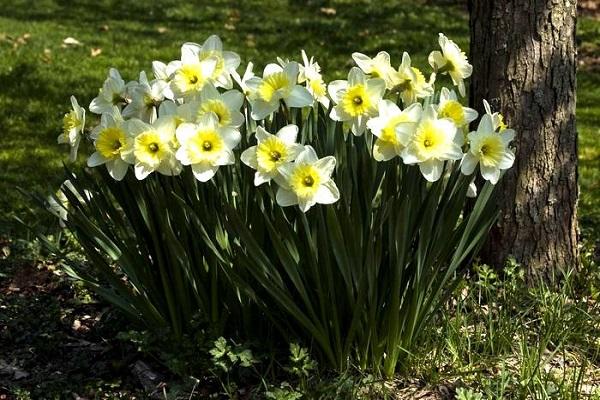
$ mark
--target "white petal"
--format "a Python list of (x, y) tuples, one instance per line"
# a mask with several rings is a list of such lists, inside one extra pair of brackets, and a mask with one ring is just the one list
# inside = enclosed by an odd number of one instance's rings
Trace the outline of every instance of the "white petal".
[(372, 62), (371, 58), (361, 53), (356, 52), (352, 54), (352, 57), (355, 62), (361, 70), (362, 70), (366, 73), (370, 73), (372, 69)]
[(243, 104), (244, 98), (243, 94), (237, 90), (229, 90), (221, 95), (221, 97), (229, 109), (239, 111)]
[(303, 107), (308, 106), (312, 104), (314, 100), (312, 96), (308, 90), (304, 87), (299, 85), (295, 85), (291, 91), (288, 97), (284, 99), (287, 106), (290, 107)]
[(259, 125), (257, 128), (255, 133), (257, 141), (259, 143), (266, 140), (272, 136), (271, 134), (264, 129), (265, 128)]
[(337, 80), (330, 82), (328, 86), (328, 92), (330, 96), (334, 101), (336, 104), (340, 102), (343, 95), (343, 91), (347, 89), (348, 87), (348, 82), (344, 80)]
[(330, 204), (334, 203), (340, 199), (340, 193), (338, 189), (333, 180), (329, 180), (323, 184), (319, 186), (319, 187), (315, 195), (314, 199), (317, 203), (324, 204)]
[(260, 100), (256, 100), (251, 104), (252, 108), (251, 117), (255, 120), (262, 120), (272, 113), (277, 110), (279, 106), (279, 102), (275, 98), (275, 100), (267, 103), (267, 102)]
[(495, 184), (498, 182), (500, 175), (500, 169), (498, 168), (482, 165), (480, 167), (481, 174), (483, 178), (489, 181), (493, 184)]
[(367, 118), (364, 117), (359, 115), (359, 116), (352, 119), (351, 132), (356, 136), (362, 136), (366, 128), (366, 124)]
[(176, 134), (177, 139), (182, 146), (186, 145), (187, 142), (193, 137), (194, 137), (198, 129), (196, 125), (191, 123), (182, 123), (177, 127)]
[(98, 152), (96, 151), (91, 155), (87, 161), (87, 166), (90, 167), (95, 167), (103, 164), (107, 162), (108, 160)]
[(274, 63), (270, 63), (265, 66), (263, 73), (263, 77), (265, 77), (274, 73), (282, 72), (283, 70), (283, 68), (279, 65)]
[(465, 107), (463, 107), (463, 109), (465, 116), (466, 121), (469, 123), (477, 119), (478, 115), (478, 112), (475, 110), (471, 108)]
[(291, 124), (282, 128), (278, 131), (276, 136), (281, 139), (281, 140), (287, 144), (291, 144), (296, 142), (297, 137), (298, 133), (298, 126)]
[(317, 161), (318, 157), (313, 147), (309, 145), (305, 145), (307, 146), (304, 146), (304, 150), (299, 154), (296, 160), (297, 163), (306, 163), (311, 164)]
[(236, 147), (239, 143), (241, 139), (241, 135), (239, 131), (235, 129), (231, 128), (221, 128), (220, 133), (228, 149), (232, 149)]
[(257, 169), (258, 165), (257, 161), (256, 152), (257, 146), (253, 146), (243, 151), (240, 157), (241, 161), (248, 166), (254, 169)]
[(514, 163), (515, 157), (514, 153), (511, 150), (507, 149), (500, 160), (498, 164), (498, 168), (503, 170), (511, 168)]
[(221, 51), (222, 49), (222, 43), (220, 39), (217, 35), (210, 35), (203, 44), (202, 47), (202, 51)]
[(113, 160), (114, 161), (107, 163), (107, 169), (111, 177), (117, 181), (121, 181), (126, 174), (129, 166), (130, 165), (120, 159)]
[(181, 62), (185, 64), (195, 63), (198, 62), (198, 55), (202, 47), (196, 43), (188, 42), (182, 45), (181, 50)]
[(315, 162), (314, 166), (319, 170), (322, 175), (328, 178), (330, 177), (334, 170), (335, 169), (336, 161), (335, 157), (331, 156), (327, 156), (327, 157), (322, 158)]
[(373, 156), (376, 161), (387, 161), (393, 158), (397, 155), (395, 147), (392, 143), (384, 141), (377, 139), (373, 147)]
[(260, 171), (256, 171), (254, 179), (254, 184), (255, 186), (259, 186), (264, 183), (270, 182), (272, 178), (273, 177), (268, 174), (264, 173)]
[(314, 205), (316, 204), (316, 201), (312, 198), (298, 198), (298, 205), (301, 211), (305, 213)]
[(463, 157), (461, 164), (461, 172), (465, 175), (471, 175), (474, 171), (479, 161), (471, 152), (467, 152)]
[(366, 77), (362, 70), (361, 69), (356, 67), (352, 67), (349, 73), (348, 78), (348, 85), (350, 86), (354, 86), (360, 84), (365, 84), (366, 82)]
[(210, 180), (215, 174), (218, 169), (218, 166), (213, 166), (205, 164), (193, 164), (192, 167), (192, 171), (196, 179), (202, 182), (206, 182)]
[(135, 169), (135, 175), (138, 180), (142, 180), (146, 178), (150, 173), (154, 172), (154, 169), (153, 169), (148, 166), (144, 164), (138, 163), (136, 163), (135, 166), (134, 171)]
[(294, 205), (298, 203), (298, 199), (296, 195), (291, 191), (285, 189), (281, 187), (279, 187), (277, 191), (276, 198), (277, 204), (283, 207)]
[(223, 150), (219, 158), (215, 163), (215, 165), (229, 165), (234, 164), (235, 160), (234, 153), (230, 150)]
[(386, 84), (384, 79), (379, 78), (372, 78), (367, 81), (367, 92), (373, 101), (379, 101), (383, 96), (386, 88)]
[(443, 169), (443, 161), (435, 160), (436, 159), (432, 159), (419, 163), (419, 167), (422, 174), (428, 182), (434, 182), (438, 180), (441, 176)]
[(332, 120), (337, 121), (347, 121), (351, 119), (352, 119), (352, 117), (344, 111), (341, 105), (336, 105), (331, 111), (329, 116)]
[(504, 144), (507, 145), (514, 139), (515, 135), (515, 131), (512, 129), (505, 129), (499, 133), (501, 137)]
[(481, 134), (494, 132), (494, 127), (491, 115), (487, 114), (483, 115), (481, 119), (477, 129), (477, 133)]

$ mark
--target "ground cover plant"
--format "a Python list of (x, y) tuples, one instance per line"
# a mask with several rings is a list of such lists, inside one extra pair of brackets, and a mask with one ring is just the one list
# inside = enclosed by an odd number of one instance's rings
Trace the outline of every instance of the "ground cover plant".
[[(253, 74), (251, 62), (239, 77), (240, 56), (226, 49), (218, 36), (212, 35), (201, 44), (184, 43), (178, 61), (153, 61), (153, 80), (141, 71), (137, 81), (126, 81), (112, 68), (97, 96), (91, 101), (88, 112), (71, 96), (72, 110), (65, 114), (58, 142), (70, 145), (73, 161), (80, 147), (93, 146), (86, 164), (95, 170), (72, 172), (50, 206), (81, 245), (89, 263), (70, 263), (69, 273), (149, 329), (170, 328), (176, 338), (189, 331), (194, 316), (207, 320), (215, 331), (251, 340), (265, 334), (240, 322), (259, 326), (266, 317), (265, 329), (279, 331), (285, 341), (312, 344), (313, 355), (330, 367), (345, 371), (350, 365), (390, 377), (413, 348), (419, 335), (464, 268), (472, 260), (496, 217), (492, 192), (503, 171), (511, 167), (515, 157), (510, 145), (515, 133), (487, 103), (476, 130), (467, 132), (479, 113), (459, 103), (472, 69), (465, 55), (453, 41), (440, 32), (437, 49), (429, 53), (430, 77), (411, 65), (410, 55), (404, 51), (399, 67), (393, 67), (388, 53), (380, 52), (375, 58), (356, 52), (351, 55), (357, 65), (349, 70), (347, 79), (324, 83), (319, 64), (302, 51), (302, 63), (281, 59), (265, 66), (262, 76)], [(100, 123), (85, 130), (91, 112), (101, 116)], [(477, 194), (474, 171), (487, 181)], [(457, 90), (442, 86), (444, 74)], [(476, 198), (467, 208), (467, 197)]]

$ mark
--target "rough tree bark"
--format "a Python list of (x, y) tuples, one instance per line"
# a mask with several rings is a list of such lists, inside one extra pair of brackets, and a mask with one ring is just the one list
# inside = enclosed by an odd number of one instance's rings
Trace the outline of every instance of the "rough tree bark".
[(528, 268), (530, 278), (542, 277), (553, 280), (557, 269), (577, 265), (578, 255), (577, 201), (578, 197), (577, 170), (577, 136), (575, 123), (576, 65), (575, 29), (576, 25), (576, 0), (469, 0), (471, 39), (470, 55), (474, 68), (471, 84), (470, 101), (472, 107), (483, 112), (482, 99), (488, 99), (495, 110), (503, 113), (507, 125), (516, 130), (516, 163), (500, 181), (498, 190), (501, 213), (497, 226), (493, 229), (483, 254), (484, 261), (496, 265), (502, 264), (511, 255)]

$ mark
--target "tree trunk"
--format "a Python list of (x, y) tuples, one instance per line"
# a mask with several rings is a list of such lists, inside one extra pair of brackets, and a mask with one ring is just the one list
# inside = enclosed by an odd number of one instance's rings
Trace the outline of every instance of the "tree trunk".
[(577, 195), (577, 135), (575, 122), (576, 64), (575, 30), (576, 24), (576, 0), (469, 0), (471, 37), (470, 55), (474, 68), (471, 84), (470, 101), (472, 107), (483, 112), (482, 100), (487, 99), (494, 110), (502, 113), (508, 126), (515, 129), (516, 162), (499, 182), (498, 193), (501, 213), (498, 223), (493, 229), (483, 254), (484, 261), (500, 267), (510, 255), (527, 268), (529, 279), (539, 277), (554, 280), (557, 270), (578, 265)]

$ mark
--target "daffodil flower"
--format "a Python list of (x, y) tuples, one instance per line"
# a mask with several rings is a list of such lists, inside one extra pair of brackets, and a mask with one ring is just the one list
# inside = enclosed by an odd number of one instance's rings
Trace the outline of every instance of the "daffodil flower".
[(120, 111), (122, 106), (128, 103), (127, 91), (128, 87), (117, 69), (111, 68), (108, 76), (99, 92), (98, 96), (92, 100), (89, 106), (90, 112), (100, 115), (106, 113), (110, 113), (116, 111)]
[(219, 57), (218, 53), (209, 56), (205, 53), (201, 52), (202, 46), (194, 43), (185, 43), (181, 49), (181, 60), (173, 62), (172, 66), (175, 70), (169, 83), (171, 91), (176, 99), (180, 99), (194, 95), (201, 91), (206, 84), (211, 81), (218, 70), (224, 68), (223, 59)]
[(125, 149), (121, 153), (121, 157), (127, 162), (134, 165), (135, 176), (139, 180), (143, 180), (150, 174), (156, 171), (164, 175), (176, 175), (180, 173), (182, 168), (181, 164), (175, 157), (177, 142), (175, 135), (176, 123), (174, 118), (166, 117), (159, 117), (152, 125), (136, 119), (127, 120), (127, 129), (131, 137), (127, 139), (127, 144)]
[(179, 66), (180, 61), (172, 61), (167, 64), (160, 61), (153, 61), (152, 64), (153, 74), (156, 80), (164, 81), (166, 85), (163, 90), (163, 94), (166, 99), (174, 100), (175, 97), (173, 93), (169, 84), (174, 74)]
[(472, 66), (468, 61), (466, 54), (458, 47), (458, 45), (441, 33), (439, 33), (439, 44), (442, 51), (433, 51), (429, 54), (428, 61), (436, 73), (449, 74), (453, 82), (458, 87), (460, 95), (464, 97), (466, 92), (464, 83), (464, 79), (470, 77), (472, 73)]
[(57, 140), (59, 144), (68, 144), (70, 147), (70, 162), (76, 161), (78, 148), (81, 140), (82, 134), (85, 124), (85, 109), (80, 107), (75, 97), (71, 95), (71, 99), (72, 110), (65, 114), (63, 118), (63, 126), (62, 133), (59, 135)]
[(425, 179), (431, 182), (437, 181), (441, 177), (444, 167), (444, 162), (452, 160), (460, 160), (463, 155), (461, 148), (463, 141), (462, 134), (459, 134), (455, 125), (449, 119), (438, 119), (434, 106), (430, 106), (425, 109), (411, 141), (401, 154), (405, 164), (418, 164), (421, 172)]
[(339, 191), (335, 183), (331, 178), (336, 162), (334, 156), (329, 156), (319, 159), (311, 146), (305, 146), (293, 163), (288, 163), (280, 167), (280, 176), (275, 178), (279, 186), (276, 196), (276, 200), (279, 205), (283, 207), (297, 204), (302, 212), (306, 212), (313, 206), (318, 203), (323, 204), (330, 204), (334, 203), (339, 199), (340, 195)]
[(466, 175), (472, 174), (479, 163), (482, 177), (493, 184), (497, 183), (500, 177), (501, 171), (509, 168), (513, 165), (515, 158), (513, 151), (508, 147), (510, 142), (514, 139), (515, 133), (512, 129), (505, 129), (499, 132), (495, 131), (493, 120), (491, 115), (485, 114), (482, 118), (478, 126), (477, 130), (468, 134), (470, 150), (464, 155), (461, 165), (461, 172)]
[(486, 113), (487, 114), (491, 116), (493, 123), (494, 131), (502, 130), (507, 129), (507, 127), (504, 121), (503, 115), (497, 112), (492, 112), (490, 104), (484, 99), (483, 102)]
[(246, 83), (250, 91), (250, 95), (249, 100), (252, 107), (252, 111), (251, 115), (253, 119), (260, 120), (265, 118), (278, 109), (281, 101), (283, 101), (287, 107), (304, 107), (312, 104), (313, 98), (309, 91), (305, 88), (297, 84), (297, 79), (299, 71), (299, 65), (295, 62), (288, 62), (283, 69), (280, 65), (274, 64), (269, 64), (265, 67), (262, 78), (254, 77), (249, 79)]
[(132, 143), (132, 137), (127, 127), (128, 123), (124, 121), (121, 115), (117, 111), (112, 113), (106, 113), (102, 115), (100, 124), (93, 129), (90, 136), (94, 142), (94, 146), (96, 150), (87, 161), (88, 167), (96, 167), (101, 165), (105, 165), (111, 177), (118, 181), (122, 180), (128, 171), (129, 165), (123, 158), (127, 151), (131, 149)]
[(305, 148), (301, 145), (296, 143), (298, 128), (296, 125), (287, 125), (279, 130), (275, 135), (268, 133), (262, 126), (258, 126), (256, 132), (257, 145), (251, 147), (245, 150), (241, 155), (241, 162), (256, 170), (254, 181), (255, 186), (258, 186), (273, 179), (278, 176), (280, 167), (295, 160), (300, 153)]
[(232, 71), (231, 76), (242, 90), (242, 91), (247, 97), (250, 93), (250, 89), (247, 84), (248, 81), (255, 76), (253, 72), (253, 63), (249, 62), (246, 67), (244, 74), (240, 77), (236, 70)]
[(477, 119), (478, 115), (477, 111), (471, 108), (462, 106), (462, 105), (458, 100), (455, 92), (443, 87), (440, 92), (440, 96), (439, 103), (437, 107), (438, 115), (441, 118), (447, 118), (453, 121), (456, 126), (460, 129), (468, 128), (468, 124)]
[(387, 161), (395, 157), (400, 155), (405, 146), (407, 146), (414, 133), (422, 113), (422, 107), (420, 103), (416, 103), (411, 105), (404, 110), (402, 110), (393, 102), (389, 100), (380, 100), (378, 107), (378, 116), (369, 120), (366, 125), (377, 138), (373, 147), (373, 156), (376, 161)]
[(122, 115), (126, 118), (137, 118), (149, 123), (155, 122), (157, 116), (157, 108), (165, 98), (164, 93), (165, 89), (168, 88), (168, 83), (162, 80), (155, 80), (149, 82), (143, 70), (140, 74), (139, 83), (132, 88), (131, 93), (131, 101), (123, 110)]
[(303, 65), (300, 65), (300, 68), (298, 78), (298, 83), (305, 83), (307, 90), (312, 94), (313, 98), (323, 105), (327, 109), (329, 108), (330, 100), (327, 94), (327, 87), (322, 77), (319, 64), (315, 62), (313, 56), (309, 59), (305, 51), (303, 49), (301, 52), (303, 60)]
[(337, 80), (330, 83), (328, 89), (330, 95), (336, 105), (332, 110), (330, 114), (330, 118), (336, 121), (347, 121), (351, 123), (351, 130), (354, 135), (359, 136), (363, 134), (366, 128), (367, 121), (372, 117), (377, 116), (377, 106), (385, 91), (385, 81), (380, 78), (372, 78), (368, 79), (362, 71), (357, 67), (353, 67), (349, 73), (347, 81), (343, 80)]
[(432, 83), (427, 81), (421, 71), (417, 68), (411, 66), (411, 60), (408, 53), (404, 51), (403, 55), (402, 62), (397, 71), (392, 75), (393, 85), (393, 91), (399, 92), (404, 105), (407, 106), (416, 102), (420, 99), (433, 95), (434, 92)]
[(176, 154), (177, 159), (184, 165), (190, 165), (193, 173), (197, 180), (204, 182), (208, 181), (213, 177), (220, 166), (233, 164), (235, 160), (232, 150), (237, 146), (241, 139), (240, 131), (230, 127), (221, 127), (217, 116), (213, 113), (208, 113), (201, 116), (197, 124), (189, 123), (183, 123), (177, 129), (176, 134), (180, 147)]
[(180, 106), (178, 112), (186, 122), (198, 122), (199, 118), (208, 113), (213, 113), (217, 116), (220, 127), (231, 127), (238, 128), (244, 121), (244, 115), (239, 111), (243, 104), (244, 98), (243, 94), (237, 90), (230, 90), (221, 94), (211, 83), (208, 83), (201, 92), (197, 99), (184, 104)]
[[(59, 224), (61, 228), (67, 227), (65, 223), (68, 219), (69, 200), (65, 192), (68, 191), (81, 202), (85, 201), (85, 200), (70, 180), (65, 180), (61, 185), (59, 189), (54, 196), (50, 195), (47, 199), (47, 208), (49, 212), (59, 218)], [(91, 198), (91, 193), (85, 189), (84, 194), (88, 199)]]
[(380, 51), (373, 59), (359, 52), (353, 52), (352, 57), (358, 66), (364, 73), (369, 75), (374, 78), (380, 78), (385, 81), (387, 89), (392, 89), (394, 86), (394, 81), (393, 76), (395, 72), (394, 68), (391, 66), (390, 55), (384, 51)]
[(194, 54), (200, 61), (212, 58), (217, 60), (215, 68), (210, 77), (215, 86), (230, 89), (234, 86), (231, 77), (232, 72), (236, 70), (240, 64), (240, 59), (239, 55), (231, 51), (224, 51), (221, 39), (217, 35), (212, 35), (201, 45), (192, 42), (184, 44), (186, 50)]

